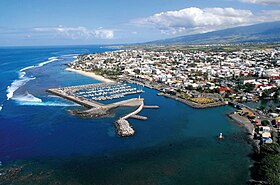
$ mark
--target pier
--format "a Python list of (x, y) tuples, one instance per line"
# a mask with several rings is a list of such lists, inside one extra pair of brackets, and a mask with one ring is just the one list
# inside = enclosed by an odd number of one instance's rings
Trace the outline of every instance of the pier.
[(130, 117), (137, 114), (138, 113), (142, 110), (144, 105), (144, 101), (142, 101), (140, 106), (134, 111), (125, 116), (121, 117), (120, 119), (116, 121), (116, 126), (118, 130), (118, 134), (122, 136), (128, 136), (133, 135), (135, 131), (133, 129), (130, 125), (128, 121), (126, 120)]
[(134, 111), (124, 116), (117, 120), (115, 124), (118, 130), (118, 134), (124, 137), (127, 136), (133, 135), (135, 132), (133, 128), (132, 128), (127, 120), (129, 118), (132, 116), (134, 116), (139, 113), (143, 109), (144, 105), (144, 99), (141, 103), (141, 105)]
[(74, 86), (60, 88), (56, 88), (48, 89), (47, 92), (71, 101), (83, 106), (88, 109), (84, 110), (69, 110), (73, 114), (82, 117), (91, 118), (95, 118), (103, 116), (110, 114), (110, 110), (123, 106), (138, 107), (136, 110), (118, 119), (115, 123), (116, 128), (119, 135), (124, 137), (134, 135), (135, 131), (131, 126), (127, 119), (132, 118), (142, 120), (148, 119), (147, 117), (138, 115), (137, 114), (141, 112), (143, 108), (156, 109), (160, 106), (144, 106), (144, 99), (139, 97), (140, 98), (133, 98), (129, 99), (108, 104), (104, 104), (96, 101), (98, 100), (101, 101), (114, 99), (123, 97), (130, 94), (134, 94), (144, 92), (141, 90), (137, 90), (137, 89), (125, 84), (116, 83), (112, 83), (106, 84), (100, 83), (98, 84), (90, 84), (86, 85)]
[(87, 108), (98, 107), (102, 106), (104, 105), (100, 103), (95, 101), (91, 101), (87, 99), (80, 97), (74, 95), (70, 93), (68, 93), (60, 89), (49, 89), (46, 91), (54, 95), (59, 96), (63, 98), (74, 102), (83, 106)]

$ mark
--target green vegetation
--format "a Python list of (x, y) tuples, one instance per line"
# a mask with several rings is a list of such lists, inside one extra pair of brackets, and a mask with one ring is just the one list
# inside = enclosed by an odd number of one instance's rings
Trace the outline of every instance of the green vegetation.
[(257, 108), (257, 109), (262, 111), (266, 109), (267, 108), (263, 105), (262, 105)]
[(198, 97), (200, 98), (191, 98), (190, 100), (196, 103), (201, 104), (205, 104), (214, 103), (215, 101), (208, 98)]
[(182, 91), (181, 93), (180, 91), (180, 96), (185, 99), (190, 99), (192, 97), (187, 93)]
[(261, 122), (262, 126), (266, 126), (270, 125), (270, 122), (268, 120), (264, 120), (262, 121)]
[(121, 70), (115, 71), (116, 70), (111, 70), (99, 69), (95, 68), (91, 70), (93, 71), (92, 72), (98, 75), (105, 76), (103, 75), (110, 76), (115, 76), (122, 75), (122, 71)]
[(279, 145), (274, 143), (275, 144), (263, 144), (261, 145), (259, 157), (260, 157), (258, 172), (259, 177), (263, 180), (267, 181), (269, 185), (279, 185), (280, 183), (280, 147)]

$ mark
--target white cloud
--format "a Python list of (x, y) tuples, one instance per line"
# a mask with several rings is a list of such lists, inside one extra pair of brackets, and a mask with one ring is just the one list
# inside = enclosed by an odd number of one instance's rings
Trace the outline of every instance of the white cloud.
[(272, 5), (280, 5), (280, 0), (239, 0), (239, 1), (247, 3), (257, 4)]
[[(253, 14), (250, 10), (244, 10), (229, 8), (210, 8), (202, 9), (193, 7), (175, 11), (170, 11), (158, 13), (146, 18), (137, 19), (132, 21), (134, 24), (139, 25), (150, 26), (154, 28), (159, 29), (162, 33), (167, 34), (184, 34), (201, 33), (206, 32), (233, 27), (258, 23), (264, 22), (275, 21), (280, 20), (280, 10), (268, 11), (264, 11), (257, 15)], [(273, 18), (268, 14), (273, 13)]]
[(34, 28), (33, 30), (36, 32), (40, 32), (53, 33), (74, 39), (82, 39), (80, 38), (89, 39), (95, 38), (106, 39), (110, 39), (114, 38), (114, 30), (100, 28), (96, 29), (89, 29), (85, 27), (69, 27), (59, 26), (57, 27), (42, 27)]
[(94, 31), (95, 35), (96, 38), (109, 39), (115, 38), (114, 37), (114, 31), (112, 30), (100, 28)]

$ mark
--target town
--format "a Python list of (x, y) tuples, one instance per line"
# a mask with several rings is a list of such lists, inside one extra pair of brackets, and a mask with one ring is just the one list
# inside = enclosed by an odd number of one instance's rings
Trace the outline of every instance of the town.
[[(95, 54), (79, 55), (77, 60), (69, 64), (71, 68), (95, 73), (109, 78), (134, 80), (148, 84), (153, 87), (161, 87), (161, 90), (187, 98), (198, 98), (203, 92), (206, 96), (212, 94), (209, 98), (217, 101), (221, 99), (247, 101), (256, 100), (261, 98), (266, 99), (271, 99), (279, 95), (278, 88), (280, 85), (280, 52), (279, 48), (271, 48), (269, 49), (255, 50), (243, 49), (239, 51), (230, 52), (224, 51), (201, 51), (197, 50), (191, 51), (167, 51), (121, 50)], [(212, 96), (216, 93), (222, 96)]]
[(164, 47), (154, 47), (132, 48), (102, 53), (79, 55), (76, 60), (68, 64), (70, 68), (83, 71), (90, 72), (118, 81), (125, 81), (129, 83), (137, 83), (159, 90), (161, 95), (175, 99), (196, 108), (204, 108), (231, 104), (240, 109), (229, 115), (233, 119), (246, 127), (248, 131), (257, 143), (270, 143), (279, 141), (279, 132), (280, 119), (279, 114), (280, 110), (276, 105), (262, 106), (254, 108), (248, 107), (241, 103), (250, 101), (267, 100), (278, 100), (280, 93), (279, 89), (280, 85), (280, 47), (275, 46), (273, 47), (248, 49), (248, 48), (213, 49), (213, 46), (208, 49), (168, 49)]

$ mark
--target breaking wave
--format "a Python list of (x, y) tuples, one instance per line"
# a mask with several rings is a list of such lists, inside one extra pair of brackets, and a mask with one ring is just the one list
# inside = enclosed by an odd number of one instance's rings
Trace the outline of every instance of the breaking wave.
[(18, 80), (14, 80), (11, 84), (11, 85), (7, 87), (7, 100), (11, 99), (12, 97), (13, 99), (14, 93), (15, 91), (27, 83), (28, 81), (36, 79), (34, 78), (36, 77), (31, 78), (27, 77), (25, 77), (25, 72), (21, 72), (19, 75), (19, 79)]
[(28, 102), (18, 102), (19, 105), (23, 105), (34, 106), (54, 106), (58, 107), (57, 106), (61, 107), (80, 106), (76, 104), (75, 104), (55, 102), (50, 101), (42, 102), (30, 102), (26, 101)]
[(53, 101), (49, 101), (43, 102), (43, 100), (27, 92), (24, 94), (15, 96), (15, 97), (12, 98), (17, 102), (17, 104), (21, 105), (38, 106), (70, 106), (78, 106), (77, 104), (71, 103), (64, 103)]
[[(19, 88), (23, 86), (28, 82), (32, 80), (36, 79), (36, 77), (30, 77), (26, 76), (26, 71), (32, 69), (41, 67), (49, 63), (59, 60), (58, 57), (51, 57), (46, 61), (42, 62), (36, 65), (32, 65), (21, 69), (19, 71), (18, 79), (14, 80), (7, 88), (6, 93), (7, 91), (7, 100), (11, 100), (9, 99), (15, 100), (17, 104), (21, 105), (36, 106), (59, 106), (63, 107), (68, 106), (79, 106), (78, 104), (72, 103), (64, 103), (57, 101), (47, 101), (45, 102), (41, 99), (27, 92), (26, 93), (17, 95), (18, 94), (14, 94)], [(3, 106), (1, 103), (0, 107), (0, 111), (2, 110)]]
[(59, 60), (57, 57), (51, 57), (46, 61), (42, 62), (37, 65), (34, 65), (22, 68), (19, 72), (19, 79), (13, 81), (7, 88), (7, 100), (13, 98), (14, 94), (15, 91), (26, 84), (28, 81), (33, 80), (36, 78), (34, 77), (25, 77), (26, 73), (25, 71), (27, 70), (36, 68), (41, 67), (49, 63)]
[(43, 62), (39, 64), (38, 63), (38, 67), (41, 67), (49, 63), (59, 60), (57, 57), (51, 57), (47, 59), (49, 60), (44, 62)]
[(23, 102), (36, 103), (40, 103), (43, 101), (39, 98), (38, 98), (31, 94), (27, 92), (24, 94), (13, 97), (13, 100), (15, 100), (19, 102)]

